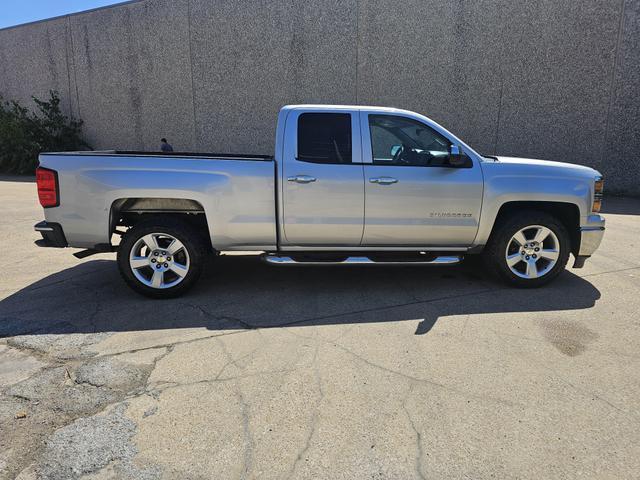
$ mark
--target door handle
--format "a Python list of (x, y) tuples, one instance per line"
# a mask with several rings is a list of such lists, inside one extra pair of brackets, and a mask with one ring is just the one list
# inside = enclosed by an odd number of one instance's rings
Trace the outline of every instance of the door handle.
[(306, 175), (298, 175), (294, 176), (290, 176), (286, 179), (290, 182), (294, 182), (302, 184), (306, 184), (308, 183), (315, 182), (317, 179), (314, 177)]
[(388, 185), (393, 184), (398, 182), (399, 181), (395, 178), (389, 177), (379, 177), (375, 178), (371, 178), (369, 179), (370, 183), (376, 183), (382, 185)]

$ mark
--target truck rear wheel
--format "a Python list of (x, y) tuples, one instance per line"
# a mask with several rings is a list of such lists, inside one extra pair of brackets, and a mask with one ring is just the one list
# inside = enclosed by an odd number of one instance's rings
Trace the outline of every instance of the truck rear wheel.
[(129, 230), (123, 237), (118, 250), (117, 259), (119, 270), (127, 285), (140, 294), (156, 299), (173, 298), (181, 295), (191, 288), (201, 274), (205, 251), (199, 235), (190, 225), (177, 220), (157, 218), (153, 220), (141, 222)]
[(524, 288), (535, 288), (546, 284), (559, 275), (565, 268), (570, 252), (570, 238), (564, 225), (556, 218), (544, 212), (528, 211), (520, 214), (511, 215), (493, 232), (483, 254), (485, 264), (492, 273), (513, 286)]

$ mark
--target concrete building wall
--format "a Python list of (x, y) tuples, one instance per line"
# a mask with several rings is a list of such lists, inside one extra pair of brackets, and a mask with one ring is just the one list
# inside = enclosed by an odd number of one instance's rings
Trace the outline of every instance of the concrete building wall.
[(300, 1), (260, 0), (142, 0), (0, 31), (0, 95), (27, 103), (32, 94), (43, 98), (49, 89), (58, 89), (69, 112), (85, 121), (85, 133), (95, 148), (157, 149), (159, 137), (167, 136), (177, 149), (250, 153), (273, 153), (276, 114), (281, 105), (293, 103), (351, 103), (401, 107), (424, 113), (455, 132), (481, 152), (560, 160), (590, 165), (605, 173), (607, 191), (640, 195), (640, 0), (530, 0), (521, 3), (508, 0), (333, 0)]

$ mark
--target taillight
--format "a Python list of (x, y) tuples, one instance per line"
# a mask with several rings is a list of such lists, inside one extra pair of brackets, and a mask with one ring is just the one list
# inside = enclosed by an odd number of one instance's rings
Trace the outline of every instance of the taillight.
[(59, 206), (59, 191), (57, 173), (56, 171), (41, 167), (36, 168), (36, 177), (39, 201), (42, 207), (46, 208)]

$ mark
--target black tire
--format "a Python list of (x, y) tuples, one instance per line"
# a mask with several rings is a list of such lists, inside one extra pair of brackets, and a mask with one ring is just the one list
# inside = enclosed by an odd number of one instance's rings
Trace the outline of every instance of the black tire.
[[(143, 220), (125, 233), (122, 238), (117, 254), (117, 262), (120, 273), (127, 285), (139, 294), (156, 299), (165, 299), (178, 297), (188, 291), (197, 281), (201, 274), (206, 253), (204, 242), (198, 231), (188, 224), (177, 219), (159, 217), (155, 217), (148, 220)], [(143, 283), (134, 273), (129, 261), (131, 252), (141, 239), (150, 234), (160, 234), (156, 239), (161, 247), (162, 242), (170, 241), (161, 234), (173, 237), (183, 243), (184, 249), (175, 255), (188, 255), (183, 263), (188, 262), (188, 271), (176, 285), (160, 288), (156, 288)], [(142, 274), (143, 278), (146, 270), (153, 277), (153, 269), (143, 268)], [(174, 275), (177, 281), (178, 277), (172, 270), (167, 270), (167, 276)]]
[[(535, 288), (543, 286), (553, 280), (565, 269), (571, 249), (570, 237), (563, 223), (555, 217), (545, 212), (532, 210), (509, 215), (501, 220), (492, 233), (483, 253), (483, 262), (489, 273), (510, 285), (520, 288)], [(558, 256), (555, 265), (538, 278), (523, 278), (514, 273), (507, 263), (506, 255), (508, 246), (515, 246), (511, 241), (513, 236), (522, 229), (533, 225), (546, 227), (554, 233), (559, 243)], [(526, 269), (526, 262), (523, 267)]]

